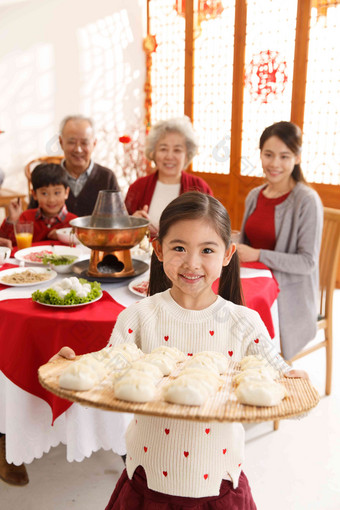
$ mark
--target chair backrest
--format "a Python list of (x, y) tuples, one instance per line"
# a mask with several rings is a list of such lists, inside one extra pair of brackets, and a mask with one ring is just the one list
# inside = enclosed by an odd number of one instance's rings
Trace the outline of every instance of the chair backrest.
[(340, 210), (324, 207), (324, 222), (322, 240), (319, 262), (320, 296), (320, 316), (330, 317), (333, 304), (333, 294), (335, 286), (338, 264), (340, 249)]
[(31, 174), (33, 170), (38, 164), (43, 163), (51, 163), (60, 164), (60, 163), (64, 157), (65, 156), (43, 156), (35, 159), (29, 162), (24, 168), (24, 172), (28, 182), (28, 194), (29, 198), (32, 194), (31, 175)]

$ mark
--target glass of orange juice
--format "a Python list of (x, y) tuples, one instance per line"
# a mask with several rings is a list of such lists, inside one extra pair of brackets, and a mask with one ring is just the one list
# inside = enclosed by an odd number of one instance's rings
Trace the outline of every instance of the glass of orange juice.
[(22, 249), (26, 248), (31, 247), (32, 243), (33, 235), (33, 222), (17, 222), (14, 226), (15, 237), (16, 239), (17, 245), (19, 250)]

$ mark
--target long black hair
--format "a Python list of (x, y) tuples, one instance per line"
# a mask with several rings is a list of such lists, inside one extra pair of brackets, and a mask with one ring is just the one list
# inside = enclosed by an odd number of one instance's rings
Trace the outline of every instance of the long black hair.
[[(302, 147), (302, 138), (301, 129), (294, 123), (286, 121), (280, 121), (269, 126), (264, 130), (260, 138), (259, 145), (260, 150), (262, 151), (264, 144), (270, 137), (275, 136), (281, 140), (293, 153), (296, 156), (300, 155)], [(294, 168), (292, 174), (292, 178), (297, 182), (302, 182), (307, 184), (301, 168), (300, 163), (294, 165)]]
[[(199, 192), (187, 192), (174, 199), (164, 210), (161, 216), (158, 236), (157, 239), (161, 245), (163, 240), (170, 228), (178, 221), (201, 219), (205, 221), (209, 221), (228, 249), (231, 243), (231, 228), (230, 219), (227, 211), (221, 203), (213, 197)], [(218, 292), (223, 298), (238, 304), (243, 302), (241, 289), (239, 259), (236, 251), (227, 266), (223, 267), (221, 272)], [(166, 290), (172, 286), (171, 282), (167, 277), (164, 271), (162, 262), (160, 262), (154, 252), (151, 259), (149, 293), (151, 295)]]

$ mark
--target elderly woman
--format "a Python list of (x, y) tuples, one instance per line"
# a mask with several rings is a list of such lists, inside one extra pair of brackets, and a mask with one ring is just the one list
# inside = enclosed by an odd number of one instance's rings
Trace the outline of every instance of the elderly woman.
[(145, 152), (148, 159), (154, 163), (156, 169), (154, 173), (138, 179), (129, 187), (126, 197), (125, 202), (129, 214), (139, 217), (147, 218), (150, 222), (152, 231), (156, 232), (158, 228), (160, 215), (166, 206), (175, 198), (185, 192), (195, 190), (212, 195), (212, 190), (204, 180), (194, 175), (184, 171), (197, 153), (198, 147), (195, 134), (189, 118), (184, 117), (161, 121), (152, 127), (147, 137)]

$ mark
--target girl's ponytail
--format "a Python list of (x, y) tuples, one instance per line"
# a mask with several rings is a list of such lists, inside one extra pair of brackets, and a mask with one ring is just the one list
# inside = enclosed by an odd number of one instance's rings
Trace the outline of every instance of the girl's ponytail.
[(171, 287), (171, 282), (167, 277), (163, 269), (163, 263), (159, 261), (154, 251), (151, 256), (150, 273), (150, 279), (148, 291), (149, 296), (153, 295), (159, 292), (162, 292), (166, 290)]
[(240, 267), (239, 258), (236, 250), (228, 265), (223, 268), (220, 277), (218, 293), (221, 297), (234, 303), (240, 305), (244, 304), (244, 299), (241, 286), (240, 273)]

